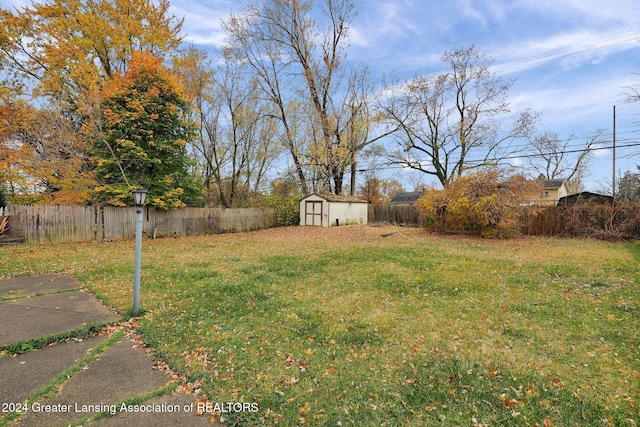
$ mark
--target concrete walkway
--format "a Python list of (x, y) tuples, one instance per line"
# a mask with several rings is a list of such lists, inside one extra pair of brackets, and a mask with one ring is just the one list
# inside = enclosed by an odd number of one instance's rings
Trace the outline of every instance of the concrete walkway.
[[(207, 425), (211, 427), (210, 416), (196, 416), (197, 404), (195, 395), (170, 393), (174, 390), (166, 373), (154, 369), (155, 362), (135, 340), (118, 335), (108, 336), (101, 334), (54, 345), (10, 357), (7, 353), (0, 360), (0, 423), (14, 416), (8, 413), (15, 404), (21, 404), (24, 410), (11, 425), (28, 426), (65, 426), (71, 423), (101, 427), (138, 425), (143, 426)], [(20, 343), (28, 350), (33, 344), (30, 340), (71, 331), (89, 324), (116, 323), (121, 318), (103, 306), (92, 294), (81, 289), (80, 284), (71, 277), (60, 275), (42, 275), (4, 279), (0, 279), (0, 346)], [(48, 388), (53, 391), (35, 401), (30, 395)], [(103, 411), (112, 414), (94, 421), (90, 419)]]

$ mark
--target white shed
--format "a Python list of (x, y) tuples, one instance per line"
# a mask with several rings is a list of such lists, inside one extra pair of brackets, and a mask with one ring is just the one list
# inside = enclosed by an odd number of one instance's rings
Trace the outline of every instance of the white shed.
[(304, 198), (300, 201), (300, 224), (308, 226), (320, 226), (327, 227), (340, 225), (359, 224), (367, 224), (368, 210), (368, 205), (367, 201), (351, 196), (345, 196), (330, 194), (318, 194), (314, 193)]

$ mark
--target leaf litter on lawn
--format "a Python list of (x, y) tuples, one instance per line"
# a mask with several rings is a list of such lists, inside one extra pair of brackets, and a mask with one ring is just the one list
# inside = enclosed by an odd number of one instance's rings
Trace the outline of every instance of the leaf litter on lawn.
[[(140, 325), (145, 342), (191, 383), (197, 384), (211, 400), (258, 401), (260, 413), (234, 415), (247, 425), (281, 423), (344, 423), (423, 425), (426, 420), (450, 424), (475, 424), (554, 425), (579, 425), (611, 420), (637, 419), (639, 325), (638, 320), (638, 265), (624, 245), (577, 239), (526, 238), (503, 241), (431, 234), (416, 228), (351, 226), (335, 228), (293, 227), (234, 234), (145, 241), (142, 305), (148, 310)], [(126, 244), (115, 242), (103, 248), (105, 262), (98, 266), (85, 260), (92, 258), (89, 244), (76, 254), (62, 247), (56, 263), (63, 269), (70, 265), (90, 289), (112, 302), (117, 309), (126, 310), (130, 303), (130, 271), (109, 258), (120, 259)], [(46, 268), (48, 260), (41, 259), (37, 268)]]

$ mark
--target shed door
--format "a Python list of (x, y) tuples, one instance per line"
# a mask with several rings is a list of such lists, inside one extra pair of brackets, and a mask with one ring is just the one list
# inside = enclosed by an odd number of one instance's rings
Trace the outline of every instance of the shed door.
[(322, 207), (323, 201), (305, 201), (305, 212), (306, 216), (305, 223), (307, 225), (318, 226), (322, 226)]

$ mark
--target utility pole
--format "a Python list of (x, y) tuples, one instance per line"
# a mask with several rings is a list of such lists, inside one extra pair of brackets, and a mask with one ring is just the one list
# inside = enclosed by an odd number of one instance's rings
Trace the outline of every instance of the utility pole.
[(354, 105), (350, 105), (349, 131), (350, 137), (349, 137), (351, 145), (351, 173), (350, 190), (350, 194), (352, 197), (355, 196), (356, 178), (356, 148), (355, 150), (356, 144), (355, 137), (356, 139), (355, 124), (355, 115), (357, 111), (357, 107)]
[[(351, 164), (351, 176), (350, 187), (351, 185), (350, 194), (351, 196), (355, 196), (356, 178), (356, 173), (357, 169), (356, 168), (356, 163), (354, 159)], [(355, 154), (356, 153), (352, 154), (355, 155)]]
[(613, 158), (612, 165), (613, 163), (612, 178), (612, 190), (613, 202), (615, 205), (616, 193), (616, 107), (614, 104), (613, 109)]

